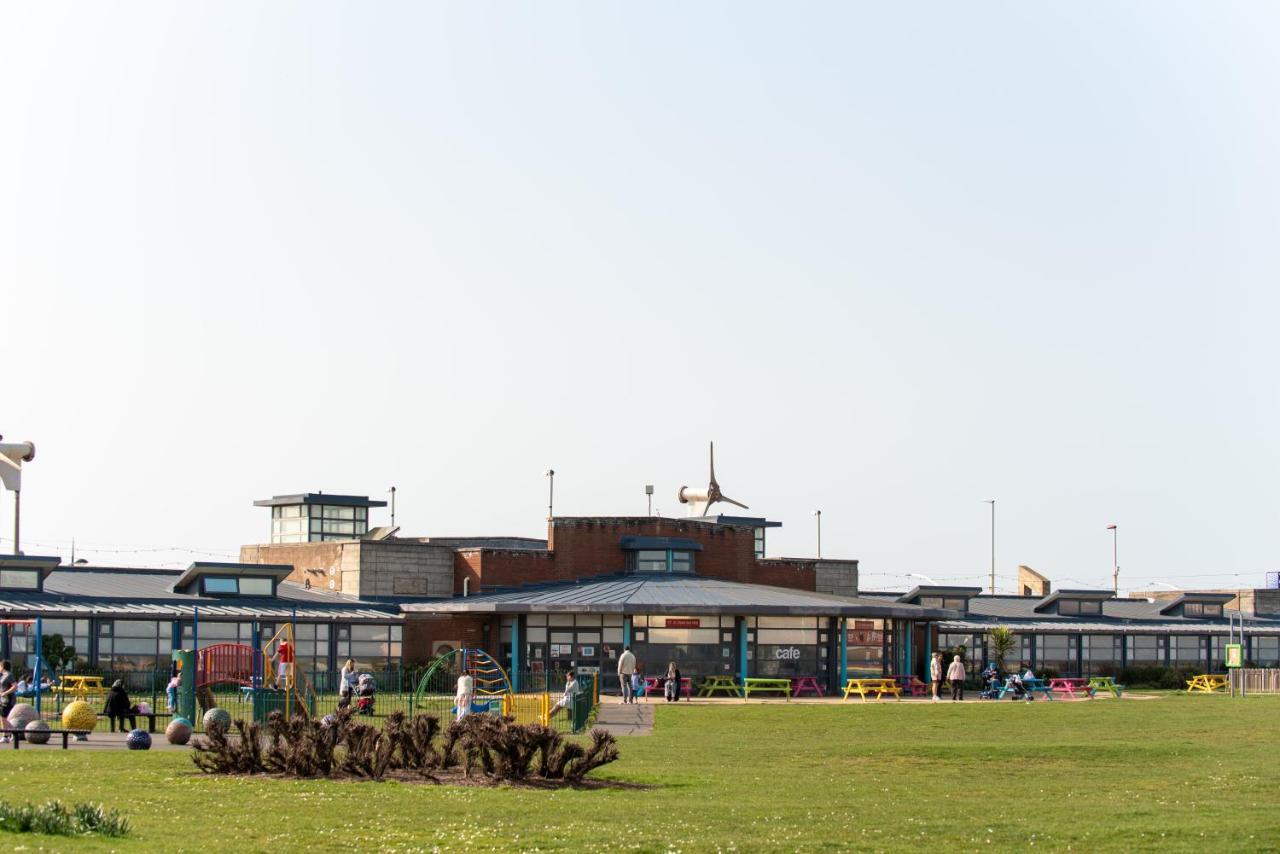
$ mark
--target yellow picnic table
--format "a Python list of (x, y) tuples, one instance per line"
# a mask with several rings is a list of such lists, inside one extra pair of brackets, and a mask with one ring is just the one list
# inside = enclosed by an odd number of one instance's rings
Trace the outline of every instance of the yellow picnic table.
[(1195, 692), (1212, 693), (1228, 686), (1228, 677), (1224, 674), (1200, 674), (1187, 681), (1187, 693)]
[(783, 693), (788, 701), (791, 696), (791, 680), (787, 678), (771, 678), (749, 677), (744, 680), (743, 693), (744, 698), (749, 698), (753, 692), (758, 693)]
[(61, 678), (58, 688), (61, 693), (70, 695), (83, 700), (90, 696), (99, 697), (104, 697), (106, 692), (102, 676), (76, 675), (65, 675)]
[(847, 680), (844, 690), (843, 702), (853, 693), (859, 694), (865, 703), (868, 693), (874, 693), (878, 699), (883, 699), (884, 694), (892, 694), (897, 699), (901, 699), (902, 689), (894, 679), (882, 678), (852, 678)]
[(697, 693), (698, 697), (709, 697), (718, 692), (724, 692), (733, 696), (742, 697), (742, 692), (733, 676), (709, 676), (704, 678)]

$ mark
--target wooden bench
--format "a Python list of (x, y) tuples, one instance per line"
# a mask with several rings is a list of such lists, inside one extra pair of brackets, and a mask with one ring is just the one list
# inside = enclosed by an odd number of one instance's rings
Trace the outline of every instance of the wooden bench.
[(1213, 693), (1221, 689), (1225, 689), (1229, 683), (1228, 677), (1223, 674), (1200, 674), (1187, 681), (1187, 693), (1198, 692)]
[(743, 689), (743, 698), (749, 698), (752, 693), (760, 693), (783, 694), (788, 701), (792, 694), (792, 683), (790, 678), (773, 678), (749, 677), (744, 680)]
[[(86, 736), (92, 731), (88, 730), (50, 729), (42, 731), (52, 736), (61, 736), (62, 750), (68, 749), (68, 741), (71, 736)], [(0, 733), (12, 736), (12, 746), (14, 750), (19, 749), (20, 743), (25, 740), (27, 734), (24, 730), (3, 728)]]
[(723, 692), (738, 697), (742, 697), (742, 691), (734, 677), (726, 676), (709, 676), (704, 678), (697, 693), (698, 697), (709, 697), (718, 692)]
[[(157, 732), (157, 719), (165, 719), (174, 717), (173, 713), (161, 712), (150, 712), (146, 713), (136, 712), (120, 716), (116, 719), (122, 718), (132, 720), (133, 724), (131, 729), (136, 727), (138, 717), (147, 719), (147, 732), (153, 734)], [(99, 716), (105, 718), (105, 714)]]
[(846, 701), (851, 694), (855, 693), (859, 694), (865, 703), (868, 693), (875, 693), (877, 700), (882, 700), (885, 695), (890, 694), (900, 701), (902, 689), (893, 678), (852, 678), (847, 680), (844, 690), (842, 702)]

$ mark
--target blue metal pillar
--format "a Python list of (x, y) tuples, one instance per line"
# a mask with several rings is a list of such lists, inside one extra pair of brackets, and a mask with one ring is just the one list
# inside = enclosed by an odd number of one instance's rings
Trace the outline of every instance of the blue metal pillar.
[(748, 630), (747, 619), (744, 617), (736, 617), (736, 629), (738, 634), (739, 650), (739, 680), (741, 684), (745, 684), (745, 680), (749, 677), (748, 656)]
[(34, 668), (35, 708), (38, 717), (41, 710), (41, 701), (42, 691), (41, 687), (42, 669), (42, 644), (43, 626), (41, 617), (36, 617), (35, 622), (35, 663)]
[(925, 629), (925, 657), (924, 655), (925, 667), (924, 682), (927, 684), (932, 681), (931, 673), (932, 653), (932, 632), (930, 624), (927, 621), (924, 625)]
[(839, 651), (840, 673), (839, 689), (843, 690), (848, 680), (847, 636), (848, 632), (846, 619), (842, 617), (839, 623), (839, 639), (840, 647)]
[(522, 638), (522, 624), (525, 618), (521, 615), (514, 615), (512, 619), (511, 634), (511, 653), (510, 657), (511, 663), (511, 670), (510, 675), (512, 690), (517, 693), (520, 689), (520, 677)]
[(632, 642), (633, 617), (629, 615), (623, 617), (623, 641), (624, 647), (629, 647)]

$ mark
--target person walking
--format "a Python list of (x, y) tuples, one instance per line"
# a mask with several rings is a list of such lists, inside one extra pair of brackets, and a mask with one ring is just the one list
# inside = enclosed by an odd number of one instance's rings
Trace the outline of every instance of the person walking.
[(618, 660), (617, 669), (623, 703), (634, 703), (635, 699), (634, 692), (632, 688), (632, 677), (636, 670), (636, 659), (629, 646), (624, 646), (624, 651)]
[(930, 674), (932, 697), (932, 702), (939, 702), (940, 698), (939, 694), (941, 681), (943, 676), (942, 661), (942, 653), (936, 650), (932, 655), (930, 663)]
[(633, 699), (633, 704), (637, 699), (641, 702), (645, 701), (646, 692), (642, 666), (637, 662), (635, 671), (631, 677), (631, 683)]
[(958, 653), (949, 666), (947, 672), (947, 678), (951, 683), (953, 701), (962, 701), (966, 674), (965, 668)]

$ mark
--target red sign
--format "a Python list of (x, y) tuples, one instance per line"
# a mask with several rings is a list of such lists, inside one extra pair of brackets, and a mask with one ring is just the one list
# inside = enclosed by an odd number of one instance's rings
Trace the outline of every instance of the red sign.
[(664, 624), (666, 628), (700, 628), (700, 619), (696, 618), (666, 618)]

